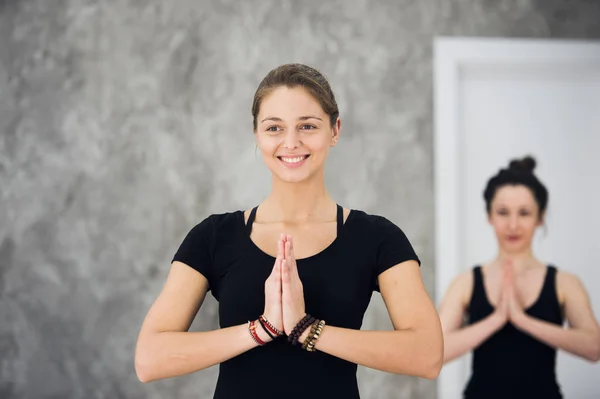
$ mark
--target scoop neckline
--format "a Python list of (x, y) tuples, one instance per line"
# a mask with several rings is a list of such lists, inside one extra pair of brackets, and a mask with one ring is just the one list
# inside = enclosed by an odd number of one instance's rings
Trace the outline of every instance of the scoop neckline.
[[(540, 290), (532, 303), (526, 307), (524, 305), (523, 310), (525, 313), (530, 312), (541, 300), (546, 287), (547, 280), (549, 276), (550, 270), (551, 265), (547, 264), (545, 266), (545, 270), (541, 289)], [(479, 265), (480, 269), (481, 277), (485, 300), (490, 307), (495, 311), (498, 305), (496, 302), (495, 304), (490, 301), (485, 284), (485, 281), (483, 273), (483, 265)]]
[[(302, 263), (317, 258), (330, 251), (336, 246), (340, 239), (343, 235), (345, 230), (347, 229), (347, 225), (353, 217), (355, 210), (350, 208), (348, 216), (343, 224), (340, 232), (332, 242), (326, 247), (322, 250), (312, 255), (302, 258), (296, 259), (296, 261)], [(265, 257), (275, 261), (276, 257), (271, 255), (266, 252), (255, 243), (247, 232), (246, 229), (245, 210), (239, 210), (242, 225), (244, 229), (244, 235), (245, 239), (249, 242), (250, 246), (260, 253)]]

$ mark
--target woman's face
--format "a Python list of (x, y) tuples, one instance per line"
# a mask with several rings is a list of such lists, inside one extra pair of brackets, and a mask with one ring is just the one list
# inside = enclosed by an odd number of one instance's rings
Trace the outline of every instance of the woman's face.
[(317, 175), (323, 175), (325, 163), (329, 150), (338, 140), (341, 122), (337, 120), (335, 126), (331, 127), (329, 115), (325, 113), (318, 101), (306, 90), (301, 87), (290, 88), (283, 86), (275, 89), (262, 100), (257, 118), (257, 125), (255, 136), (265, 163), (275, 177), (285, 182), (294, 183), (305, 181)]
[(531, 190), (523, 185), (507, 185), (499, 188), (496, 192), (491, 204), (491, 208), (488, 216), (489, 220), (495, 231), (500, 248), (505, 251), (511, 253), (521, 252), (530, 250), (536, 228), (542, 224), (542, 215), (539, 214), (539, 208)]

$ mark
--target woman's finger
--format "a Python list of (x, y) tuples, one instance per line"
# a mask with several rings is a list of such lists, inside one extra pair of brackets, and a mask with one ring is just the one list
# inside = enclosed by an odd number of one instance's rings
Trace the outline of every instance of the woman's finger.
[(288, 268), (288, 271), (292, 277), (297, 277), (297, 266), (295, 258), (293, 252), (292, 241), (290, 240), (291, 236), (288, 236), (288, 240), (286, 241), (285, 250), (287, 256), (286, 259), (287, 260), (286, 264)]
[(275, 277), (280, 275), (281, 271), (281, 258), (278, 256), (276, 259), (272, 273)]
[(289, 282), (289, 261), (285, 259), (281, 260), (281, 269), (282, 281), (285, 282)]
[(291, 258), (293, 259), (293, 263), (292, 268), (293, 268), (293, 272), (298, 279), (300, 278), (299, 275), (297, 264), (297, 261), (295, 256), (294, 249), (293, 241), (291, 236), (288, 236), (289, 241), (290, 245), (290, 250)]

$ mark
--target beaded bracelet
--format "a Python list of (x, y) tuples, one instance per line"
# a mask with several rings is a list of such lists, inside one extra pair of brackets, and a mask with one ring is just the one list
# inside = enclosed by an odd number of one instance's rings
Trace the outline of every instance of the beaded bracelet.
[(267, 335), (273, 340), (277, 338), (279, 336), (273, 334), (262, 320), (263, 319), (260, 319), (258, 320), (260, 325)]
[[(263, 315), (259, 316), (259, 321), (265, 330), (269, 330), (268, 335), (272, 337), (273, 339), (276, 337), (283, 335), (283, 331), (278, 330), (273, 324), (269, 322), (267, 318)], [(274, 338), (272, 335), (273, 333), (275, 336)]]
[(306, 347), (306, 350), (310, 352), (314, 352), (316, 350), (315, 347), (317, 341), (325, 325), (325, 321), (321, 319), (318, 323), (318, 324), (314, 333), (310, 339), (307, 338), (308, 343)]
[(302, 345), (302, 349), (306, 350), (309, 343), (311, 342), (312, 338), (316, 332), (317, 327), (320, 320), (316, 320), (311, 326), (308, 334)]
[(291, 332), (288, 337), (288, 342), (292, 344), (292, 345), (296, 345), (300, 336), (311, 324), (315, 322), (316, 319), (312, 316), (307, 313), (296, 325)]
[(251, 336), (255, 343), (256, 343), (260, 346), (264, 346), (266, 343), (260, 339), (260, 338), (256, 332), (255, 330), (256, 326), (255, 327), (254, 321), (249, 321), (248, 328), (248, 330)]

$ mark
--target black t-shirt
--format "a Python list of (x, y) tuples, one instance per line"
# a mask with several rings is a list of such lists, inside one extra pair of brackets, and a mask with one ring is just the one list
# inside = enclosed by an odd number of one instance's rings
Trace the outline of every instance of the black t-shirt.
[[(409, 241), (401, 229), (384, 217), (372, 215), (352, 209), (345, 223), (341, 222), (342, 216), (341, 207), (338, 206), (338, 233), (336, 238), (327, 248), (315, 255), (297, 260), (298, 272), (303, 284), (306, 312), (326, 321), (327, 325), (359, 330), (374, 289), (378, 291), (377, 278), (380, 273), (404, 261), (413, 260), (420, 262)], [(243, 210), (230, 213), (213, 214), (194, 227), (185, 238), (173, 259), (185, 263), (206, 277), (213, 295), (219, 303), (219, 321), (221, 328), (244, 324), (259, 317), (264, 309), (264, 284), (273, 267), (275, 259), (258, 248), (250, 238), (253, 216), (246, 227)], [(214, 399), (238, 399), (260, 392), (260, 398), (284, 398), (330, 397), (350, 399), (359, 397), (356, 375), (357, 365), (319, 351), (308, 352), (287, 343), (286, 338), (279, 338), (264, 346), (254, 348), (221, 364)]]

